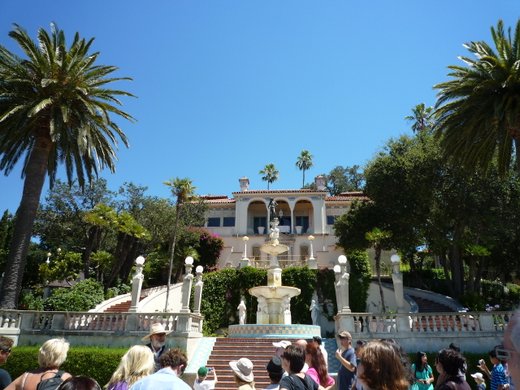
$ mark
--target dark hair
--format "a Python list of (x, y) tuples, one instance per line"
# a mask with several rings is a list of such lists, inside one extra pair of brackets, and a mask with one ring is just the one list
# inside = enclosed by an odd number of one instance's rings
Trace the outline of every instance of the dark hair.
[(13, 339), (7, 337), (1, 336), (0, 337), (0, 349), (1, 351), (6, 353), (11, 351), (11, 349), (14, 343)]
[(437, 357), (437, 361), (439, 362), (448, 376), (457, 376), (461, 372), (465, 372), (466, 362), (465, 358), (458, 352), (452, 349), (444, 349), (439, 352)]
[(411, 369), (411, 364), (407, 353), (395, 339), (389, 338), (387, 339), (381, 339), (380, 341), (387, 343), (394, 348), (396, 352), (400, 357), (401, 363), (404, 368), (407, 379), (412, 384), (415, 380), (415, 373)]
[(319, 345), (323, 344), (322, 343), (322, 340), (320, 336), (313, 336), (313, 341), (317, 343)]
[(285, 359), (289, 362), (289, 367), (290, 373), (297, 373), (301, 372), (302, 368), (304, 367), (305, 361), (305, 352), (303, 348), (297, 345), (288, 345), (285, 349), (281, 357)]
[(57, 389), (60, 390), (101, 390), (101, 387), (95, 379), (85, 376), (73, 376), (67, 379), (61, 383)]
[(187, 363), (187, 358), (185, 354), (180, 349), (176, 348), (172, 348), (164, 352), (160, 357), (159, 361), (162, 368), (168, 367), (175, 368), (182, 366), (186, 367)]
[(282, 371), (281, 373), (269, 372), (268, 371), (268, 375), (272, 383), (277, 384), (279, 383), (282, 378), (284, 372)]
[(457, 352), (460, 352), (461, 351), (459, 347), (455, 344), (453, 342), (449, 344), (448, 348)]
[(428, 367), (428, 363), (423, 364), (422, 359), (422, 358), (428, 354), (424, 353), (426, 352), (418, 351), (416, 355), (416, 358), (414, 363), (415, 367), (415, 372), (422, 371), (423, 371)]

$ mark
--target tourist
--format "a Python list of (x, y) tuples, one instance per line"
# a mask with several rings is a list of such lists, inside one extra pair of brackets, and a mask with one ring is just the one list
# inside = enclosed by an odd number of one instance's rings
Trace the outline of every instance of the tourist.
[(448, 348), (440, 351), (436, 359), (435, 365), (438, 373), (439, 373), (439, 378), (435, 387), (435, 390), (470, 390), (470, 386), (466, 381), (464, 371), (465, 373), (466, 362), (465, 358), (460, 353), (453, 349)]
[(313, 340), (319, 347), (325, 361), (325, 363), (328, 369), (328, 353), (322, 341), (322, 338), (319, 336), (313, 336)]
[(486, 390), (486, 383), (484, 377), (482, 373), (478, 372), (478, 373), (471, 374), (471, 376), (475, 381), (477, 384), (477, 390)]
[[(305, 339), (298, 339), (295, 343), (295, 345), (299, 346), (304, 352), (306, 348), (308, 343), (307, 342)], [(301, 370), (302, 373), (306, 373), (309, 367), (307, 363), (308, 362), (304, 362), (304, 365), (302, 369)]]
[(280, 382), (280, 390), (318, 390), (319, 386), (311, 377), (302, 372), (305, 362), (305, 351), (300, 345), (290, 345), (285, 350), (282, 356), (282, 366), (289, 375), (283, 377)]
[(490, 390), (503, 390), (509, 383), (505, 371), (504, 367), (501, 361), (497, 358), (496, 349), (491, 349), (488, 354), (490, 361), (493, 366), (492, 370), (490, 371), (485, 362), (484, 359), (480, 359), (478, 367), (490, 378)]
[(85, 376), (73, 376), (61, 383), (57, 390), (101, 390), (101, 387), (95, 379)]
[(59, 370), (59, 367), (65, 362), (70, 344), (62, 338), (49, 339), (40, 347), (38, 355), (38, 362), (39, 366), (36, 370), (24, 373), (14, 380), (10, 385), (5, 388), (8, 390), (35, 390), (39, 383), (45, 381), (50, 384), (54, 383), (56, 388), (65, 380), (71, 377), (69, 373)]
[(520, 315), (520, 311), (516, 311), (509, 321), (504, 334), (503, 348), (497, 350), (497, 356), (499, 352), (507, 358), (508, 364), (508, 372), (512, 379), (512, 383), (516, 388), (520, 389)]
[[(11, 338), (0, 336), (0, 365), (4, 365), (6, 362), (11, 352), (12, 347), (14, 342)], [(10, 375), (5, 369), (0, 369), (0, 390), (4, 389), (10, 384), (12, 380)]]
[(236, 388), (239, 390), (253, 390), (255, 389), (253, 369), (253, 363), (247, 358), (241, 358), (238, 360), (229, 362), (229, 366), (230, 366), (234, 374), (235, 381), (238, 387)]
[[(193, 386), (194, 390), (210, 390), (215, 389), (216, 383), (217, 385), (218, 380), (216, 372), (213, 368), (208, 368), (202, 365), (198, 370), (196, 379)], [(212, 379), (207, 379), (208, 373), (212, 373)]]
[(155, 369), (154, 355), (147, 346), (137, 345), (130, 348), (122, 357), (119, 365), (113, 374), (107, 385), (107, 390), (126, 390), (139, 380), (153, 373)]
[(413, 390), (433, 390), (434, 386), (433, 385), (434, 380), (433, 371), (427, 361), (427, 353), (419, 351), (416, 355), (416, 361), (412, 364), (411, 369), (414, 375), (414, 383), (412, 387)]
[[(364, 340), (356, 340), (356, 345), (354, 349), (355, 350), (356, 362), (356, 373), (357, 375), (357, 367), (359, 367), (361, 360), (361, 356), (365, 346), (366, 346), (367, 342)], [(353, 390), (363, 390), (363, 387), (356, 375), (356, 378), (354, 381)]]
[(291, 342), (286, 340), (282, 340), (278, 342), (273, 342), (272, 345), (276, 348), (275, 351), (275, 356), (281, 357), (284, 351), (287, 346), (291, 345)]
[(160, 356), (165, 352), (166, 348), (166, 336), (172, 332), (167, 332), (164, 327), (162, 323), (153, 323), (150, 328), (150, 333), (142, 338), (142, 341), (147, 343), (146, 345), (150, 348), (154, 355), (155, 363), (155, 367), (157, 371), (161, 367), (160, 362)]
[(340, 348), (336, 352), (336, 357), (341, 365), (337, 377), (337, 390), (351, 390), (353, 384), (356, 378), (356, 365), (357, 365), (355, 352), (352, 346), (352, 335), (347, 331), (341, 331), (338, 335), (340, 343)]
[(309, 368), (305, 373), (309, 376), (319, 385), (321, 390), (326, 390), (331, 389), (335, 382), (333, 378), (329, 376), (326, 364), (322, 353), (317, 343), (308, 343), (305, 351), (306, 353), (306, 362)]
[(179, 378), (183, 373), (187, 365), (187, 359), (185, 354), (179, 349), (173, 348), (166, 351), (161, 355), (159, 360), (161, 367), (158, 371), (148, 376), (141, 379), (134, 384), (131, 389), (134, 390), (191, 390), (191, 387)]
[(392, 343), (387, 341), (375, 340), (367, 343), (361, 355), (361, 362), (357, 370), (358, 374), (358, 379), (365, 390), (407, 390), (409, 385), (408, 375), (404, 366), (397, 348)]
[(270, 383), (264, 390), (278, 390), (280, 387), (280, 382), (285, 371), (282, 366), (282, 359), (278, 356), (273, 356), (268, 363), (266, 367), (270, 381)]

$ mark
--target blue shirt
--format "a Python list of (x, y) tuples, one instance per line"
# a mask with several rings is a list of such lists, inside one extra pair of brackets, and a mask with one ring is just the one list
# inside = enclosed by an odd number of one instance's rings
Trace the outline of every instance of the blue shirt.
[[(342, 363), (337, 376), (338, 381), (337, 386), (338, 390), (350, 390), (354, 381), (356, 377), (355, 372), (352, 372), (346, 368)], [(342, 354), (343, 358), (351, 363), (356, 366), (357, 362), (354, 350), (351, 346), (351, 348), (345, 350)]]
[(490, 389), (493, 390), (497, 390), (499, 385), (503, 385), (508, 383), (508, 381), (506, 377), (504, 368), (502, 364), (498, 362), (493, 368), (491, 372), (491, 378)]
[(144, 378), (140, 380), (133, 384), (131, 388), (133, 390), (191, 390), (191, 387), (178, 377), (176, 373), (170, 368), (166, 367), (161, 369), (155, 373)]

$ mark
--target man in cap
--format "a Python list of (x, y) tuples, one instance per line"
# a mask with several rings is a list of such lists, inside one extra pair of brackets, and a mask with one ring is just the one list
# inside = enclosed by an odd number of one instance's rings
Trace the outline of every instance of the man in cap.
[(278, 390), (280, 381), (284, 373), (284, 369), (282, 367), (282, 362), (280, 356), (273, 356), (268, 363), (266, 367), (271, 383), (263, 390)]
[(344, 330), (339, 333), (338, 336), (340, 343), (340, 348), (336, 352), (336, 357), (341, 364), (339, 371), (338, 369), (337, 384), (337, 390), (349, 390), (351, 389), (356, 377), (355, 373), (357, 365), (355, 352), (352, 346), (352, 337), (350, 333)]
[[(208, 368), (204, 366), (199, 368), (197, 374), (197, 378), (194, 383), (193, 388), (195, 390), (210, 390), (215, 389), (218, 380), (216, 372), (213, 368)], [(208, 373), (212, 373), (213, 379), (207, 379)]]
[(187, 365), (187, 359), (185, 354), (179, 349), (169, 349), (162, 354), (159, 359), (161, 367), (157, 372), (146, 377), (138, 381), (132, 385), (132, 390), (191, 390), (191, 387), (178, 377), (182, 375)]
[(162, 323), (153, 323), (150, 328), (149, 334), (143, 337), (142, 340), (144, 342), (148, 342), (147, 345), (151, 350), (154, 354), (154, 357), (156, 366), (156, 370), (160, 368), (160, 364), (159, 360), (161, 356), (164, 352), (166, 348), (165, 346), (166, 342), (166, 335), (172, 332), (167, 332)]

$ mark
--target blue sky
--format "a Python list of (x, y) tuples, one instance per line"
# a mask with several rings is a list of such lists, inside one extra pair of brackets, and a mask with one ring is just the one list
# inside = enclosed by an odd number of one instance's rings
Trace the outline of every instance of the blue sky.
[[(381, 149), (389, 138), (412, 132), (405, 118), (417, 103), (435, 104), (435, 92), (431, 86), (447, 79), (447, 66), (460, 63), (456, 56), (468, 54), (461, 44), (473, 40), (491, 40), (489, 28), (502, 18), (507, 26), (514, 25), (520, 15), (520, 2), (516, 0), (420, 0), (326, 1), (288, 0), (196, 1), (166, 0), (145, 2), (132, 0), (86, 1), (5, 0), (0, 13), (0, 44), (17, 51), (8, 34), (14, 22), (20, 24), (34, 37), (38, 28), (55, 21), (71, 39), (76, 31), (86, 38), (95, 37), (93, 49), (102, 52), (98, 63), (119, 66), (118, 76), (130, 76), (135, 80), (117, 85), (137, 95), (138, 99), (124, 99), (124, 109), (138, 119), (135, 124), (118, 121), (129, 137), (131, 148), (120, 148), (116, 174), (102, 172), (112, 190), (129, 181), (148, 187), (148, 194), (166, 197), (170, 194), (162, 182), (175, 177), (190, 177), (200, 194), (229, 194), (239, 190), (238, 177), (249, 176), (252, 189), (266, 189), (258, 173), (267, 163), (274, 163), (280, 172), (280, 179), (272, 185), (273, 189), (299, 188), (303, 177), (294, 164), (301, 150), (306, 148), (314, 155), (314, 167), (305, 175), (310, 179), (339, 165), (363, 165)], [(22, 182), (19, 168), (8, 177), (0, 176), (0, 210), (16, 210), (21, 196)]]

